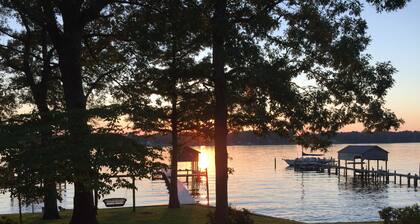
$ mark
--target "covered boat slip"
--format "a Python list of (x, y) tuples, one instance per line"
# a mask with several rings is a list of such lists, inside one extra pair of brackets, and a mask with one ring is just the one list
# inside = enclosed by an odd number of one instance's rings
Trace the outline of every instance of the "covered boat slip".
[[(372, 182), (373, 183), (382, 183), (389, 184), (391, 176), (395, 185), (397, 182), (397, 177), (399, 177), (399, 184), (402, 185), (402, 178), (406, 178), (406, 185), (410, 188), (413, 183), (414, 188), (417, 188), (419, 179), (418, 174), (401, 174), (396, 171), (390, 172), (388, 168), (388, 158), (389, 152), (382, 148), (376, 145), (350, 145), (338, 151), (338, 164), (327, 168), (330, 175), (331, 169), (335, 169), (335, 174), (340, 175), (342, 169), (347, 181), (348, 171), (353, 171), (353, 178), (360, 180), (364, 183)], [(340, 165), (342, 160), (344, 160), (344, 166)], [(371, 164), (371, 162), (376, 162), (376, 164)]]
[[(390, 183), (390, 177), (393, 177), (393, 181), (396, 185), (399, 178), (399, 185), (405, 184), (409, 187), (413, 186), (417, 189), (420, 178), (418, 174), (414, 173), (403, 174), (396, 171), (390, 172), (388, 166), (389, 152), (382, 148), (376, 145), (349, 145), (338, 151), (338, 161), (332, 158), (330, 159), (311, 157), (309, 156), (320, 156), (323, 154), (311, 154), (302, 152), (302, 157), (294, 159), (283, 159), (288, 165), (298, 171), (317, 171), (322, 172), (327, 171), (329, 175), (334, 174), (341, 176), (343, 171), (346, 182), (348, 177), (348, 171), (352, 171), (354, 179), (363, 183), (386, 184)], [(276, 169), (276, 158), (274, 166)]]
[[(388, 156), (389, 152), (382, 148), (376, 145), (350, 145), (338, 151), (338, 166), (341, 166), (341, 161), (344, 160), (345, 162), (345, 166), (349, 165), (353, 165), (353, 169), (356, 169), (356, 165), (360, 165), (360, 169), (365, 169), (370, 170), (371, 166), (370, 161), (376, 161), (376, 170), (379, 170), (380, 166), (380, 161), (385, 162), (385, 170), (388, 170)], [(364, 166), (366, 163), (367, 160), (367, 167)], [(380, 168), (383, 169), (383, 167)]]

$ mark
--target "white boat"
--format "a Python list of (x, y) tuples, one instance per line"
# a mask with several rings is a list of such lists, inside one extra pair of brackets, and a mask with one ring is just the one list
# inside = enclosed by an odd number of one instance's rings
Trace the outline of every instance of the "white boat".
[(298, 158), (292, 159), (282, 159), (291, 167), (318, 167), (329, 164), (330, 163), (334, 161), (332, 159), (328, 159), (324, 157), (323, 158), (324, 154), (315, 154), (305, 153), (302, 147), (302, 156)]
[(284, 159), (284, 160), (288, 165), (292, 167), (295, 166), (310, 166), (321, 165), (325, 165), (333, 161), (330, 159), (315, 157), (298, 157), (300, 158), (290, 159)]

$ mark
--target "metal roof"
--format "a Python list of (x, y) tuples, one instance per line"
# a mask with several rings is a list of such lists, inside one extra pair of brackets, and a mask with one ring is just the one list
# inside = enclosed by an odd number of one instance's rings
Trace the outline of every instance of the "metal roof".
[(343, 160), (352, 160), (356, 159), (373, 160), (382, 160), (387, 161), (388, 159), (388, 152), (382, 148), (376, 145), (349, 145), (339, 151), (338, 152), (338, 159)]

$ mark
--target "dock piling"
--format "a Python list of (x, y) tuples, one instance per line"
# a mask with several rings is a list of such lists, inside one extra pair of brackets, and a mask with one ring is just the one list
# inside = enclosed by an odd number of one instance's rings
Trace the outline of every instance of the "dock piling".
[(396, 184), (396, 179), (397, 175), (396, 174), (396, 170), (394, 170), (394, 184)]
[(407, 178), (407, 184), (409, 188), (411, 185), (410, 180), (411, 182), (410, 178), (411, 180), (411, 173), (408, 173)]
[(276, 171), (276, 156), (274, 159), (274, 168)]

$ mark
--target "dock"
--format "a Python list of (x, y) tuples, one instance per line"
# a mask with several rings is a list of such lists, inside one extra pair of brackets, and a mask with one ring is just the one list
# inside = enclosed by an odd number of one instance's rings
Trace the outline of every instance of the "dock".
[[(350, 145), (338, 151), (338, 160), (331, 158), (329, 163), (309, 167), (310, 171), (326, 172), (330, 175), (335, 173), (340, 179), (343, 175), (346, 181), (351, 176), (354, 180), (359, 181), (364, 184), (388, 184), (392, 183), (402, 185), (409, 187), (414, 187), (416, 190), (419, 185), (420, 179), (420, 174), (412, 173), (400, 173), (395, 170), (391, 171), (388, 167), (388, 156), (389, 152), (379, 146), (373, 145)], [(295, 170), (300, 171), (309, 171), (304, 167), (295, 167)], [(275, 161), (275, 168), (276, 166), (276, 159)]]
[[(186, 186), (178, 179), (177, 178), (177, 183), (178, 195), (179, 201), (181, 205), (195, 204), (197, 203), (193, 197), (190, 193)], [(165, 181), (166, 184), (168, 189), (169, 189), (169, 185), (171, 184), (170, 179), (171, 181), (171, 170), (169, 169), (162, 171), (162, 176)]]
[(329, 175), (334, 174), (339, 176), (343, 176), (347, 180), (349, 176), (349, 172), (353, 173), (352, 177), (365, 183), (387, 184), (392, 183), (401, 185), (405, 185), (408, 187), (412, 187), (416, 188), (419, 186), (420, 178), (418, 174), (413, 174), (409, 173), (407, 174), (399, 173), (395, 170), (391, 172), (390, 170), (381, 170), (383, 169), (376, 170), (373, 168), (369, 170), (365, 169), (361, 169), (335, 165), (336, 164), (327, 165), (323, 168), (323, 172), (327, 171)]

